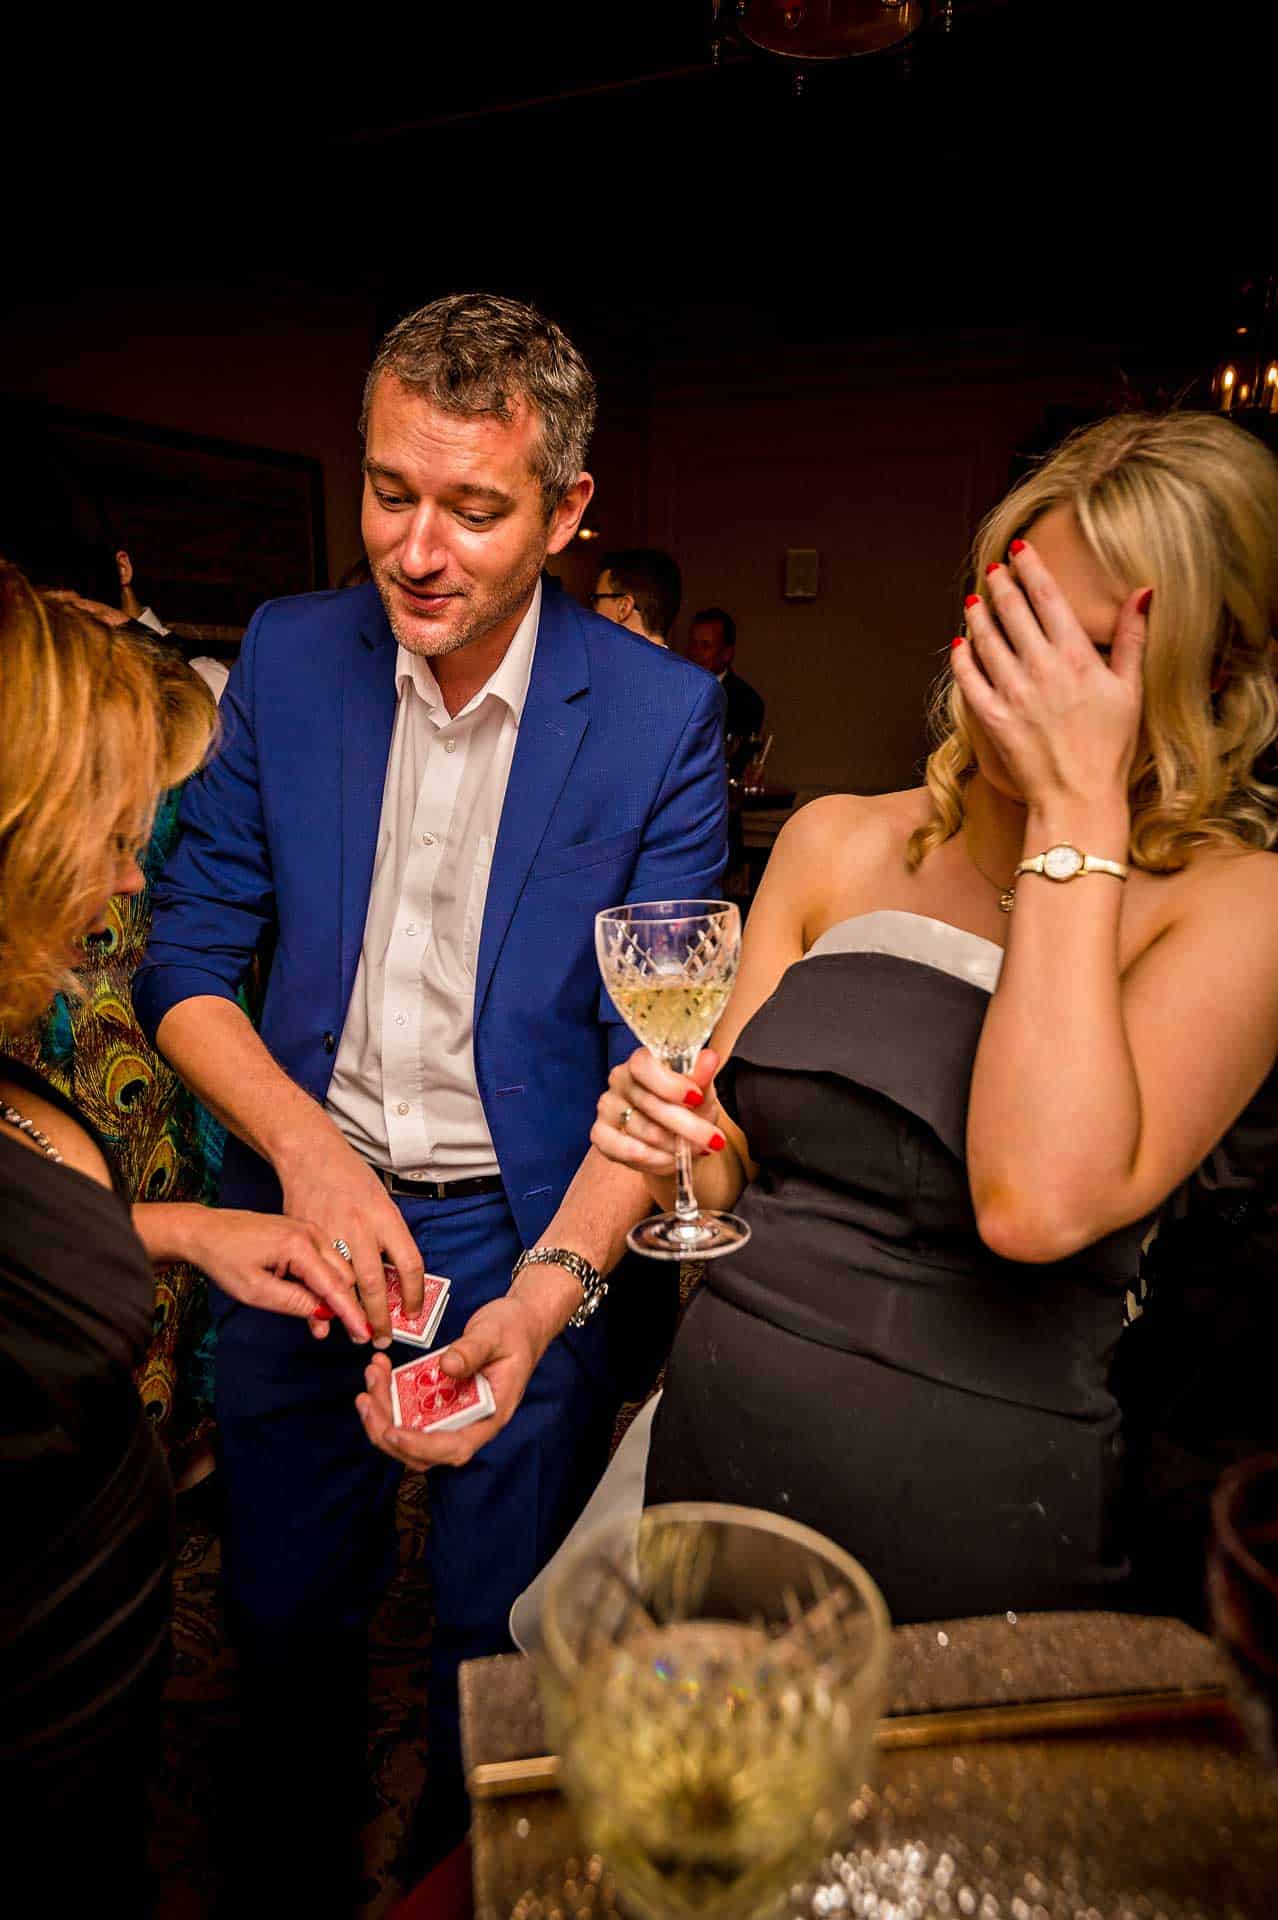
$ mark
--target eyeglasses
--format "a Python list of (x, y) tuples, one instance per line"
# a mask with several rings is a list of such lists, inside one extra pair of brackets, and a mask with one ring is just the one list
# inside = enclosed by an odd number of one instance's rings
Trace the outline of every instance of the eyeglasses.
[(612, 592), (593, 592), (589, 597), (592, 605), (597, 605), (600, 601), (610, 599), (618, 599), (629, 596), (622, 592), (610, 591)]

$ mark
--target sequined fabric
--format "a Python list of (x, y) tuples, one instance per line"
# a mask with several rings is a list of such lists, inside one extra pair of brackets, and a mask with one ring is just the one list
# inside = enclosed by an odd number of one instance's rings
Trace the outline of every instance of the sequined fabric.
[[(844, 1844), (791, 1891), (786, 1916), (848, 1915), (860, 1920), (1272, 1920), (1278, 1883), (1278, 1791), (1229, 1724), (1204, 1722), (1062, 1737), (1009, 1739), (881, 1753), (873, 1786), (854, 1795)], [(936, 1622), (894, 1631), (890, 1714), (1213, 1687), (1226, 1672), (1213, 1644), (1176, 1621), (1097, 1613)], [(568, 1920), (622, 1911), (602, 1862), (583, 1853), (567, 1804), (553, 1793), (477, 1803), (472, 1834), (477, 1920)], [(463, 1729), (468, 1766), (545, 1751), (533, 1663), (510, 1657), (469, 1664), (462, 1672)]]

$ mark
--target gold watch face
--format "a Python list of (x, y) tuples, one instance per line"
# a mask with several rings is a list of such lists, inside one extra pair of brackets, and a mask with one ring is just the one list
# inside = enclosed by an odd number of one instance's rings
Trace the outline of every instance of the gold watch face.
[(1063, 843), (1047, 849), (1043, 857), (1043, 870), (1046, 876), (1057, 881), (1073, 879), (1083, 868), (1084, 856), (1080, 850), (1071, 845)]

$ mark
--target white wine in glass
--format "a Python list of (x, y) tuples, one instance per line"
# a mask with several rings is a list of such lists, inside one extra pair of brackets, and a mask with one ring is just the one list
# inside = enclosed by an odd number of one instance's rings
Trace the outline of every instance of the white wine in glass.
[[(605, 910), (596, 918), (596, 949), (604, 985), (627, 1026), (654, 1056), (680, 1074), (688, 1074), (724, 1010), (735, 979), (740, 953), (740, 915), (729, 902), (673, 900), (630, 904)], [(681, 1138), (676, 1148), (676, 1195), (674, 1212), (649, 1217), (632, 1229), (627, 1239), (633, 1250), (664, 1259), (702, 1260), (733, 1252), (750, 1238), (749, 1226), (733, 1214), (700, 1210), (693, 1187), (690, 1145)]]
[(641, 1516), (606, 1522), (561, 1556), (546, 1591), (539, 1676), (551, 1739), (561, 1759), (562, 1781), (587, 1846), (601, 1854), (629, 1911), (650, 1920), (737, 1920), (778, 1911), (778, 1901), (842, 1836), (851, 1802), (867, 1778), (886, 1674), (890, 1623), (874, 1583), (851, 1557), (810, 1529), (755, 1510), (698, 1503), (650, 1508)]

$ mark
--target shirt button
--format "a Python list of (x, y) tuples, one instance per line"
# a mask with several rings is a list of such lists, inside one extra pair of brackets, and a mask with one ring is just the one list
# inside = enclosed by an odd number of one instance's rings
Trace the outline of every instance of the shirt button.
[(409, 1114), (410, 1110), (409, 1102), (399, 1102), (397, 1108), (397, 1113), (401, 1116), (405, 1116)]
[(444, 752), (451, 755), (456, 750), (457, 742), (456, 738), (450, 737), (444, 741)]
[(415, 923), (409, 923), (405, 929), (405, 933), (410, 936), (417, 934), (418, 928)]
[(395, 1014), (395, 1024), (402, 1027), (407, 1021), (407, 1015), (402, 1011)]
[(436, 836), (428, 832), (424, 832), (421, 837), (422, 843), (428, 847), (436, 844)]

